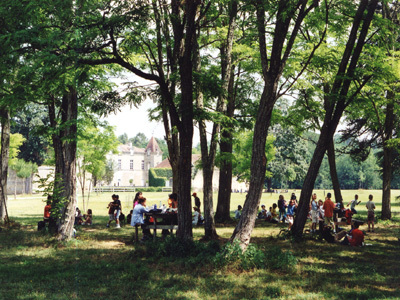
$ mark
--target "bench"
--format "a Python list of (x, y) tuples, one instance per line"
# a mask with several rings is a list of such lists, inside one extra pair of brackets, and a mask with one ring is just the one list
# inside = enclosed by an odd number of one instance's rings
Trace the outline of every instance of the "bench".
[[(178, 225), (157, 225), (151, 224), (145, 226), (145, 229), (153, 230), (153, 238), (155, 241), (156, 237), (156, 231), (157, 229), (166, 230), (171, 230), (171, 232), (172, 234), (174, 229), (175, 231), (178, 229)], [(135, 242), (137, 242), (140, 240), (138, 239), (139, 233), (138, 231), (140, 226), (141, 225), (137, 224), (136, 223), (135, 228)]]
[[(171, 234), (173, 231), (178, 229), (177, 220), (177, 216), (176, 214), (172, 214), (157, 212), (150, 212), (152, 211), (145, 213), (145, 215), (153, 218), (153, 223), (147, 225), (143, 228), (146, 229), (153, 230), (153, 237), (154, 241), (156, 239), (156, 235), (157, 229), (164, 230), (171, 230)], [(135, 224), (135, 242), (138, 242), (138, 232), (139, 224)], [(161, 220), (163, 221), (157, 223), (157, 219)]]

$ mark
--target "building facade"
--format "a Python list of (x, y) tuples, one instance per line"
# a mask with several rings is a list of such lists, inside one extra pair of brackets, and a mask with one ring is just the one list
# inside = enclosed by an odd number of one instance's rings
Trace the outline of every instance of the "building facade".
[(120, 145), (118, 148), (118, 154), (110, 154), (108, 158), (112, 160), (115, 167), (114, 177), (111, 185), (116, 186), (137, 186), (141, 187), (148, 186), (149, 170), (159, 164), (162, 160), (162, 153), (156, 140), (153, 136), (149, 141), (149, 142), (146, 148), (138, 148), (131, 145), (133, 144), (125, 145)]

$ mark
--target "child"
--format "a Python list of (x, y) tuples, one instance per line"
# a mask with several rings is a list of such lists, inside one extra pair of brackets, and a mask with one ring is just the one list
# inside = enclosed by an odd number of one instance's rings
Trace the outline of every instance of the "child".
[(294, 217), (295, 201), (292, 199), (291, 199), (287, 208), (287, 219), (289, 223), (288, 230), (290, 230), (292, 226), (294, 221)]
[(130, 210), (130, 212), (127, 216), (126, 218), (127, 220), (127, 224), (131, 224), (132, 214), (133, 214), (133, 210)]
[(261, 206), (261, 211), (258, 215), (258, 219), (266, 219), (267, 217), (267, 212), (264, 204), (262, 205)]
[(85, 223), (84, 221), (83, 225), (92, 225), (92, 211), (93, 210), (89, 209), (88, 208), (87, 213), (88, 214), (84, 215)]
[(234, 214), (235, 212), (235, 219), (240, 219), (241, 214), (240, 211), (242, 210), (242, 206), (240, 205), (238, 205), (238, 208), (239, 209), (235, 210)]
[(367, 219), (368, 225), (368, 232), (370, 232), (370, 226), (372, 223), (372, 232), (374, 232), (374, 209), (376, 208), (374, 202), (372, 201), (373, 199), (373, 197), (370, 193), (369, 198), (369, 200), (366, 204), (366, 208), (368, 209), (368, 215)]
[(200, 216), (200, 212), (198, 207), (193, 207), (194, 212), (193, 215), (192, 225), (195, 226), (197, 226), (199, 221)]
[(315, 193), (312, 195), (311, 206), (311, 216), (312, 222), (311, 231), (313, 234), (316, 230), (316, 226), (318, 221), (318, 204), (316, 200), (317, 196)]

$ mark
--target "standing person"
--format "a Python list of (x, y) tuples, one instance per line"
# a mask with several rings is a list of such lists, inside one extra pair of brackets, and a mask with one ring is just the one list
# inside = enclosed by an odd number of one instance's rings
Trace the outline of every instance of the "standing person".
[(199, 198), (198, 196), (197, 198), (197, 193), (194, 192), (192, 195), (194, 197), (195, 205), (200, 211), (201, 202)]
[(279, 199), (277, 205), (278, 203), (279, 213), (279, 221), (280, 221), (284, 222), (286, 219), (286, 206), (287, 208), (286, 202), (283, 195), (279, 195)]
[(340, 222), (340, 218), (343, 217), (344, 206), (342, 200), (340, 201), (337, 199), (335, 199), (335, 201), (334, 216), (333, 221), (334, 219), (335, 232), (338, 232), (338, 223)]
[(143, 198), (142, 193), (143, 192), (138, 191), (140, 192), (137, 192), (133, 201), (133, 210), (134, 208), (138, 203), (138, 200), (141, 198)]
[(371, 200), (373, 200), (373, 196), (371, 193), (369, 196), (369, 200), (366, 204), (366, 208), (368, 209), (368, 215), (367, 219), (368, 225), (368, 232), (370, 232), (370, 227), (372, 223), (372, 232), (374, 232), (374, 209), (376, 208), (374, 202)]
[(355, 199), (350, 201), (348, 205), (347, 203), (347, 207), (349, 207), (350, 204), (350, 208), (353, 214), (357, 214), (357, 212), (355, 208), (355, 206), (361, 203), (361, 201), (358, 201), (358, 196), (356, 193), (355, 198)]
[(318, 220), (318, 204), (316, 200), (317, 198), (316, 192), (312, 194), (311, 203), (311, 221), (312, 219), (311, 231), (312, 233), (316, 232), (316, 228)]
[(119, 199), (119, 195), (115, 195), (114, 201), (113, 204), (115, 210), (114, 212), (115, 214), (116, 228), (120, 228), (120, 220), (119, 220), (121, 212), (122, 212), (122, 208), (121, 201)]
[(326, 225), (329, 225), (333, 223), (333, 213), (335, 205), (334, 204), (331, 199), (331, 193), (327, 193), (327, 196), (323, 205), (323, 207), (325, 215), (325, 221)]
[(112, 201), (108, 204), (107, 208), (109, 209), (108, 212), (109, 216), (109, 220), (106, 226), (106, 227), (110, 227), (111, 222), (115, 220), (115, 207), (114, 203), (116, 199), (116, 195), (114, 194), (110, 197), (112, 197)]
[(323, 202), (320, 198), (318, 201), (318, 214), (319, 232), (321, 239), (322, 237), (322, 233), (324, 225), (324, 219), (325, 213), (323, 207)]
[(200, 218), (200, 212), (199, 208), (195, 206), (196, 207), (193, 207), (194, 212), (192, 216), (193, 220), (192, 218), (192, 224), (193, 226), (197, 226)]
[(135, 226), (136, 224), (140, 224), (142, 229), (143, 235), (142, 241), (149, 239), (151, 236), (150, 229), (145, 228), (147, 224), (145, 223), (144, 216), (143, 218), (144, 213), (150, 211), (146, 207), (146, 198), (138, 198), (138, 203), (133, 210), (131, 222), (131, 226)]
[(287, 208), (287, 219), (289, 224), (288, 226), (288, 230), (290, 230), (293, 224), (294, 220), (295, 200), (293, 199), (291, 199)]

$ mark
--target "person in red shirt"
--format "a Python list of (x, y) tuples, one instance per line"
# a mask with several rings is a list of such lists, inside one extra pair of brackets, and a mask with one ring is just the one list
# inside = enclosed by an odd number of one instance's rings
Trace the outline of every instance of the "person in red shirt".
[(333, 213), (335, 205), (334, 204), (331, 199), (331, 193), (327, 193), (327, 196), (323, 205), (323, 207), (325, 214), (325, 221), (326, 225), (329, 225), (333, 223)]
[(364, 233), (359, 229), (359, 225), (358, 221), (353, 223), (353, 228), (350, 233), (350, 235), (347, 235), (346, 231), (343, 230), (343, 231), (337, 234), (335, 239), (339, 242), (341, 238), (345, 237), (346, 236), (342, 242), (340, 242), (343, 245), (358, 246), (362, 246), (364, 241)]
[(51, 204), (52, 196), (50, 195), (48, 195), (48, 197), (45, 208), (44, 209), (44, 222), (48, 223), (49, 221), (50, 223), (51, 211)]

